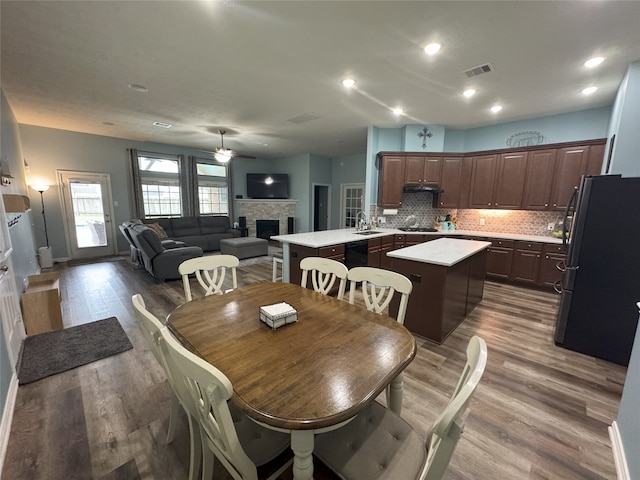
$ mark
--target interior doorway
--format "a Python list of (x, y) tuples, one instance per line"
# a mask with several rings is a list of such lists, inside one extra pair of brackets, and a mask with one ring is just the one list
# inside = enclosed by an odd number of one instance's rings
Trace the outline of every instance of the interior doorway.
[(341, 217), (340, 222), (341, 228), (346, 228), (355, 227), (357, 222), (358, 213), (363, 211), (364, 192), (365, 184), (341, 184)]
[(67, 171), (58, 171), (59, 183), (64, 191), (62, 197), (65, 222), (65, 230), (70, 256), (74, 259), (89, 258), (117, 254), (114, 227), (112, 223), (113, 214), (110, 178), (109, 174)]
[(314, 184), (313, 187), (314, 191), (313, 196), (313, 231), (323, 231), (329, 229), (330, 221), (330, 194), (331, 186), (324, 184)]

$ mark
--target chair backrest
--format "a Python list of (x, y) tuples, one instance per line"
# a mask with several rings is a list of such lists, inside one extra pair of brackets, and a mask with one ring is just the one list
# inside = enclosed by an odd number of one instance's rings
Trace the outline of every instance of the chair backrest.
[(362, 292), (367, 310), (381, 314), (387, 308), (392, 299), (395, 292), (397, 292), (401, 295), (399, 308), (396, 320), (403, 325), (409, 295), (412, 290), (412, 283), (408, 278), (401, 274), (387, 270), (373, 267), (353, 267), (348, 273), (347, 277), (350, 282), (349, 303), (353, 304), (355, 300), (356, 283), (362, 282)]
[(161, 335), (160, 331), (164, 326), (161, 321), (147, 310), (143, 297), (139, 294), (132, 295), (132, 302), (135, 309), (138, 322), (144, 337), (152, 353), (163, 368), (165, 368), (165, 363), (162, 352), (159, 347), (158, 340)]
[(192, 296), (189, 279), (189, 274), (195, 274), (196, 279), (205, 291), (205, 296), (213, 294), (223, 294), (222, 288), (225, 278), (227, 268), (231, 269), (233, 289), (237, 288), (237, 276), (236, 269), (239, 265), (239, 260), (236, 256), (223, 254), (193, 258), (183, 262), (178, 266), (178, 271), (182, 277), (186, 300), (191, 302)]
[(199, 425), (204, 439), (217, 457), (234, 478), (241, 480), (250, 479), (257, 479), (257, 469), (242, 447), (227, 403), (233, 392), (231, 383), (227, 377), (215, 367), (187, 350), (176, 340), (168, 329), (161, 330), (162, 338), (160, 345), (166, 358), (168, 367), (176, 380), (176, 392), (183, 405)]
[(343, 299), (346, 287), (346, 280), (348, 272), (348, 268), (342, 263), (331, 259), (319, 257), (305, 257), (300, 263), (302, 274), (301, 286), (306, 288), (308, 275), (310, 271), (313, 290), (324, 294), (328, 294), (334, 286), (336, 279), (340, 279), (337, 298)]
[(467, 347), (467, 361), (453, 395), (445, 409), (428, 433), (427, 440), (428, 453), (426, 465), (420, 478), (424, 480), (437, 480), (441, 479), (450, 461), (451, 457), (463, 431), (467, 412), (467, 408), (482, 376), (487, 362), (487, 347), (485, 341), (477, 336), (473, 336)]

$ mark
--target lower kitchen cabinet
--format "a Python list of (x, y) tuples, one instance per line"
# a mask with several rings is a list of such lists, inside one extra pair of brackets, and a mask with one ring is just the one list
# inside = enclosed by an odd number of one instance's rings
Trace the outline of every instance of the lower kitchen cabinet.
[(543, 244), (538, 242), (515, 241), (515, 244), (511, 274), (511, 279), (516, 282), (521, 283), (526, 283), (534, 285), (538, 282), (538, 278), (543, 247)]
[[(300, 268), (300, 261), (307, 257), (318, 257), (329, 258), (345, 264), (345, 245), (341, 244), (317, 248), (290, 244), (290, 250), (289, 267), (290, 283), (301, 285), (302, 271)], [(307, 287), (312, 289), (311, 283), (307, 282)]]
[(510, 280), (513, 263), (514, 253), (514, 240), (496, 239), (489, 239), (486, 240), (489, 241), (493, 244), (488, 248), (487, 261), (487, 277), (504, 280)]
[[(397, 248), (402, 248), (404, 245), (404, 235), (389, 235), (387, 236), (369, 239), (368, 244), (368, 266), (373, 267), (391, 270), (391, 259), (385, 254)], [(395, 237), (399, 237), (402, 237), (401, 247), (395, 246)]]
[(554, 244), (545, 244), (543, 248), (538, 277), (537, 282), (539, 286), (552, 288), (559, 287), (559, 283), (562, 278), (562, 270), (565, 257), (564, 249), (562, 245)]

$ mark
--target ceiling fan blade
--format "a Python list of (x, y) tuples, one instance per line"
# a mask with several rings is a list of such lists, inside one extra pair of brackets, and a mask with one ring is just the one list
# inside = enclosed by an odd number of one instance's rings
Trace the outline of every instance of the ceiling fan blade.
[(233, 158), (243, 158), (252, 159), (256, 159), (257, 157), (249, 155), (245, 155), (239, 154), (235, 153), (237, 154), (233, 154)]

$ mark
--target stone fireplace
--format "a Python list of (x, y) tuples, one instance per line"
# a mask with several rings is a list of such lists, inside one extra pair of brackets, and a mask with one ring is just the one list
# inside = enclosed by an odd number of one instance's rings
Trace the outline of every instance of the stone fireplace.
[[(238, 217), (242, 216), (246, 217), (248, 231), (248, 235), (254, 237), (258, 235), (256, 221), (278, 221), (277, 233), (272, 233), (269, 235), (282, 235), (287, 234), (288, 217), (295, 217), (295, 209), (297, 200), (288, 199), (284, 200), (252, 199), (236, 199), (237, 211), (236, 213)], [(264, 236), (261, 238), (269, 238)]]
[(256, 237), (265, 239), (269, 240), (271, 236), (279, 235), (279, 220), (256, 220)]

